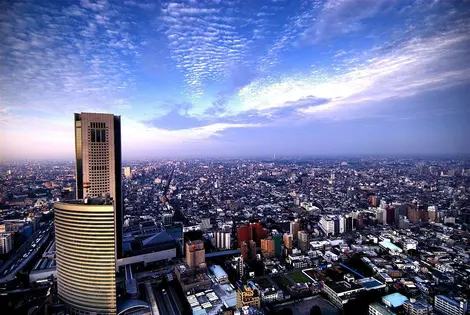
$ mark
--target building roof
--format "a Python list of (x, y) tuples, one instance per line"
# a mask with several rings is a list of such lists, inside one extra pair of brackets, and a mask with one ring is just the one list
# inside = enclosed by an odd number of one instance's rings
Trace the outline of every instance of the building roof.
[(382, 299), (388, 301), (393, 307), (397, 307), (401, 306), (404, 302), (408, 300), (409, 299), (405, 296), (399, 293), (395, 293), (387, 295), (383, 297), (382, 298)]
[(395, 315), (395, 313), (391, 312), (391, 311), (381, 304), (376, 302), (375, 302), (371, 304), (370, 303), (370, 307), (375, 309), (376, 310), (380, 312), (380, 314), (385, 315)]
[(346, 281), (334, 282), (332, 281), (324, 284), (328, 286), (328, 287), (338, 294), (350, 291), (357, 290), (362, 288), (362, 286), (358, 285), (359, 284), (344, 282)]
[(174, 240), (168, 232), (165, 230), (162, 231), (158, 232), (142, 241), (142, 245), (145, 246), (151, 245), (154, 244), (159, 244), (172, 241)]
[(360, 284), (367, 289), (380, 288), (385, 286), (384, 284), (374, 278), (366, 278), (361, 280), (360, 279), (359, 284)]
[(217, 265), (214, 265), (210, 267), (210, 269), (214, 275), (218, 278), (220, 278), (227, 277), (227, 273), (225, 272), (221, 266)]
[(379, 244), (388, 249), (395, 252), (402, 252), (403, 250), (399, 247), (392, 243), (388, 241), (383, 241), (379, 243)]

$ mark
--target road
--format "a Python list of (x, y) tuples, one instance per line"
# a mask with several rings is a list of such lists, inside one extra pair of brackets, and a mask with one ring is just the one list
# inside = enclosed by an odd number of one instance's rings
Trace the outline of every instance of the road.
[(145, 286), (147, 293), (148, 300), (150, 304), (150, 307), (152, 315), (160, 315), (156, 300), (150, 281), (146, 281), (145, 284)]
[(1, 266), (0, 271), (0, 283), (8, 282), (14, 279), (17, 272), (18, 272), (23, 268), (34, 258), (36, 254), (48, 238), (53, 228), (53, 221), (50, 221), (42, 226), (39, 230), (32, 234), (32, 236), (18, 249), (16, 253), (12, 255), (8, 261)]

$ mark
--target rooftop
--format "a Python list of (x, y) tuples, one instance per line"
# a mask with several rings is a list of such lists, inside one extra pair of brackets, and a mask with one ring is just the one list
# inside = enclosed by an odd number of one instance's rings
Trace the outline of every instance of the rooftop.
[(350, 291), (357, 290), (362, 288), (362, 286), (354, 283), (349, 283), (344, 281), (334, 282), (332, 281), (324, 284), (328, 286), (328, 287), (338, 294)]
[(380, 314), (385, 315), (392, 315), (396, 314), (392, 312), (387, 308), (381, 304), (376, 302), (370, 304), (370, 308), (374, 308), (376, 310), (380, 312)]
[(400, 307), (404, 302), (408, 300), (409, 299), (405, 296), (399, 293), (395, 293), (387, 295), (381, 298), (386, 301), (387, 301), (394, 307)]

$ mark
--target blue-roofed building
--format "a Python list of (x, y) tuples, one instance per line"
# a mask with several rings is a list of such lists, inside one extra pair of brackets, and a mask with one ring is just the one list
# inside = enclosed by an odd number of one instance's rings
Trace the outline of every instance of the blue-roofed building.
[(221, 266), (217, 265), (214, 265), (210, 267), (210, 270), (214, 275), (217, 281), (218, 282), (222, 284), (224, 283), (228, 283), (229, 282), (227, 273), (224, 270)]
[(357, 281), (356, 283), (363, 286), (366, 290), (366, 291), (375, 290), (379, 290), (387, 288), (385, 287), (387, 286), (383, 283), (374, 278), (365, 278)]
[(461, 298), (453, 299), (443, 295), (436, 295), (434, 302), (434, 309), (438, 312), (442, 314), (449, 315), (466, 315), (468, 306), (467, 300)]
[(405, 301), (408, 301), (408, 298), (405, 296), (399, 293), (395, 293), (387, 295), (383, 297), (382, 298), (382, 302), (387, 306), (391, 308), (396, 308), (402, 306)]
[(391, 255), (397, 255), (403, 252), (403, 250), (399, 247), (389, 241), (383, 241), (379, 243), (379, 244), (381, 248), (388, 250)]

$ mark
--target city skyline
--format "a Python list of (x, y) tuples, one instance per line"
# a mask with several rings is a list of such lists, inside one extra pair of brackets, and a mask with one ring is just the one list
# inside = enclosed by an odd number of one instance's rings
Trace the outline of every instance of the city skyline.
[(0, 122), (0, 161), (23, 159), (47, 159), (72, 160), (74, 152), (72, 114), (76, 112), (98, 112), (113, 113), (122, 117), (122, 150), (124, 159), (146, 159), (177, 156), (273, 156), (334, 155), (390, 155), (468, 154), (470, 81), (470, 6), (468, 2), (410, 1), (264, 1), (247, 3), (234, 1), (195, 1), (159, 2), (125, 1), (121, 3), (82, 0), (45, 4), (30, 0), (21, 3), (5, 2), (1, 4), (0, 55), (3, 61), (0, 67)]

